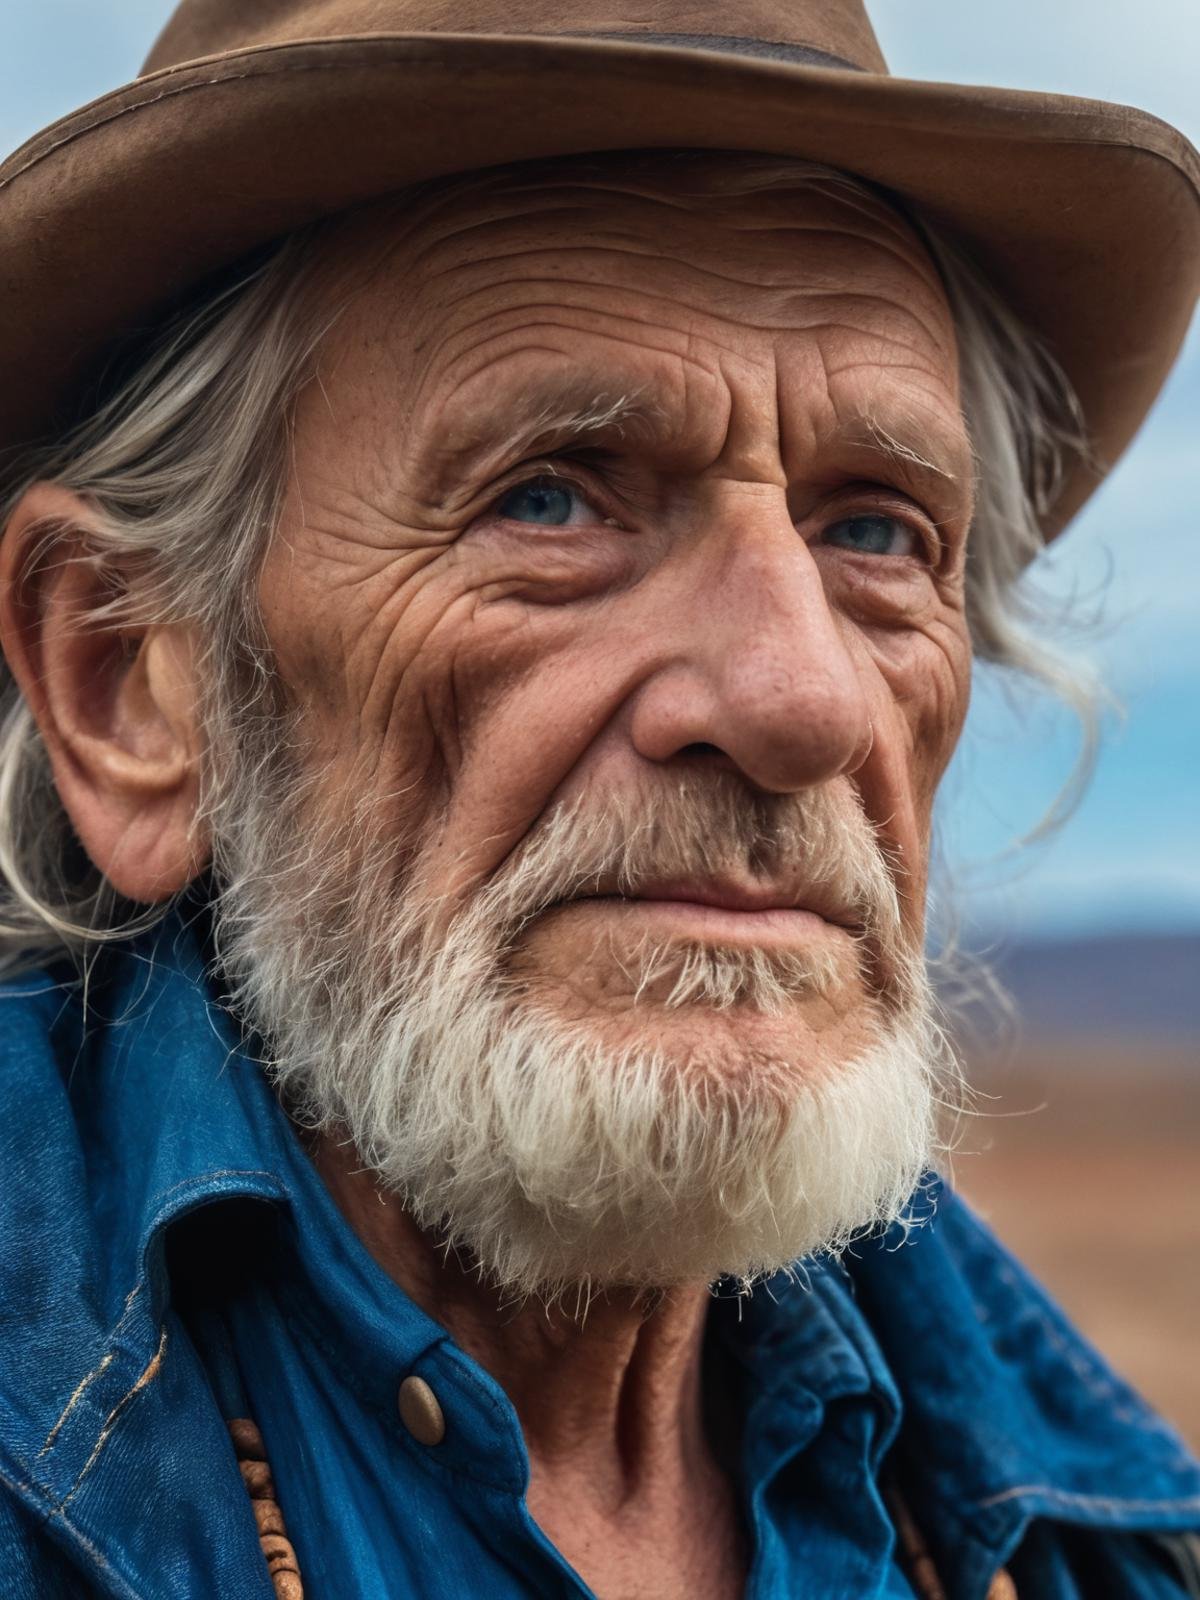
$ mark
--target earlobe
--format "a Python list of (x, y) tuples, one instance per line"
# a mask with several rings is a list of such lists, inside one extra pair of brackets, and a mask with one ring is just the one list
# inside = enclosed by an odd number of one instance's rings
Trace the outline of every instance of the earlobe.
[(137, 624), (133, 610), (121, 603), (126, 592), (118, 562), (104, 560), (95, 516), (84, 499), (52, 485), (33, 486), (17, 505), (0, 544), (0, 631), (9, 665), (36, 720), (49, 755), (59, 795), (90, 858), (122, 896), (147, 903), (163, 900), (195, 878), (207, 859), (207, 842), (196, 827), (201, 751), (195, 630), (182, 624)]

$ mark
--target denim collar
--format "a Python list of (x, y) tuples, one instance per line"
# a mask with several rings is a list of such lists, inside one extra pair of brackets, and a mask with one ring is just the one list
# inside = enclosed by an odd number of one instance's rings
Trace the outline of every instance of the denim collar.
[[(240, 1482), (195, 1356), (172, 1318), (164, 1244), (174, 1222), (193, 1210), (237, 1198), (285, 1208), (324, 1205), (326, 1225), (344, 1230), (343, 1272), (328, 1287), (334, 1316), (361, 1319), (355, 1335), (383, 1338), (418, 1372), (424, 1360), (455, 1367), (484, 1427), (495, 1429), (494, 1461), (524, 1461), (512, 1449), (515, 1418), (499, 1388), (373, 1265), (299, 1155), (292, 1132), (207, 979), (201, 940), (177, 918), (153, 935), (101, 962), (87, 993), (47, 976), (1, 988), (5, 1122), (0, 1152), (0, 1410), (0, 1473), (63, 1541), (84, 1549), (117, 1595), (253, 1593), (261, 1560), (239, 1496)], [(796, 1279), (763, 1285), (748, 1303), (719, 1304), (713, 1317), (747, 1369), (751, 1393), (789, 1399), (794, 1412), (856, 1393), (877, 1410), (875, 1465), (893, 1442), (912, 1497), (931, 1508), (947, 1578), (966, 1589), (1008, 1556), (1033, 1517), (1114, 1529), (1185, 1529), (1200, 1526), (1200, 1473), (1177, 1439), (1101, 1361), (958, 1199), (931, 1179), (907, 1225), (856, 1247), (843, 1264), (811, 1263)], [(204, 1541), (218, 1567), (196, 1560), (196, 1529), (221, 1520), (223, 1537)], [(156, 1505), (156, 1517), (138, 1520), (135, 1504)], [(180, 1415), (187, 1415), (186, 1451), (178, 1441)]]

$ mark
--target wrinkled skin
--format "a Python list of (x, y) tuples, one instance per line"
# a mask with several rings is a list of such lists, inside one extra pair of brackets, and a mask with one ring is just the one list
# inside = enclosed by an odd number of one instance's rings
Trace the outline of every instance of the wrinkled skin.
[[(894, 855), (914, 943), (919, 942), (932, 794), (961, 727), (970, 663), (961, 595), (972, 469), (958, 405), (953, 327), (932, 265), (899, 221), (807, 193), (687, 209), (608, 184), (465, 197), (393, 228), (393, 252), (353, 302), (296, 420), (296, 478), (261, 586), (268, 628), (287, 681), (301, 697), (335, 792), (385, 795), (378, 826), (435, 831), (420, 876), (448, 905), (496, 869), (552, 800), (605, 792), (687, 767), (730, 767), (752, 787), (777, 794), (828, 782), (854, 783)], [(615, 1035), (650, 1027), (684, 1050), (717, 1028), (769, 1049), (775, 1030), (811, 1033), (814, 1067), (862, 1044), (863, 993), (849, 981), (835, 1003), (808, 998), (784, 1018), (632, 1014), (624, 974), (603, 952), (646, 929), (704, 935), (698, 908), (606, 900), (584, 901), (530, 930), (524, 965), (568, 1016), (607, 1019)], [(819, 919), (726, 912), (734, 939), (841, 939), (845, 931)], [(861, 515), (886, 517), (894, 553), (865, 554), (831, 542), (828, 530)], [(517, 520), (530, 506), (511, 491), (548, 471), (564, 526)], [(628, 415), (573, 440), (552, 424), (564, 412), (626, 400)], [(337, 245), (351, 264), (380, 225), (369, 213)], [(929, 466), (878, 447), (886, 436)]]
[[(546, 188), (461, 186), (454, 197), (398, 219), (386, 207), (345, 222), (331, 242), (324, 292), (346, 305), (296, 417), (293, 481), (261, 581), (262, 607), (280, 669), (328, 769), (324, 793), (331, 810), (365, 801), (376, 826), (423, 839), (421, 882), (451, 908), (504, 861), (551, 802), (681, 771), (722, 767), (759, 792), (785, 793), (827, 783), (855, 787), (893, 857), (912, 948), (920, 945), (932, 798), (965, 716), (970, 656), (962, 594), (973, 465), (959, 406), (954, 326), (934, 269), (912, 232), (889, 211), (803, 191), (698, 206), (652, 197), (619, 176)], [(518, 1408), (532, 1455), (531, 1510), (600, 1595), (727, 1598), (742, 1592), (744, 1558), (734, 1491), (706, 1440), (699, 1372), (705, 1288), (670, 1294), (652, 1316), (616, 1297), (593, 1308), (586, 1326), (501, 1308), (425, 1243), (346, 1151), (323, 1147), (317, 1165), (376, 1258), (500, 1378)], [(160, 899), (199, 868), (190, 817), (199, 744), (187, 629), (156, 629), (109, 660), (65, 625), (80, 601), (66, 576), (6, 615), (6, 646), (46, 735), (60, 791), (92, 856), (128, 894)], [(845, 940), (845, 931), (809, 913), (592, 900), (529, 930), (523, 957), (557, 1007), (606, 1029), (652, 1028), (667, 1046), (691, 1047), (684, 1014), (633, 1010), (610, 941), (648, 917), (659, 932), (742, 940)], [(847, 980), (833, 1000), (802, 999), (786, 1017), (713, 1016), (702, 1031), (769, 1047), (776, 1028), (810, 1039), (813, 1063), (832, 1067), (861, 1041), (869, 1001), (847, 955)], [(517, 486), (548, 474), (578, 494), (550, 501), (567, 525), (531, 520)], [(544, 419), (625, 400), (623, 421), (568, 440)], [(9, 528), (8, 562), (39, 514), (87, 511), (35, 488)], [(847, 519), (873, 517), (866, 548), (848, 548)]]

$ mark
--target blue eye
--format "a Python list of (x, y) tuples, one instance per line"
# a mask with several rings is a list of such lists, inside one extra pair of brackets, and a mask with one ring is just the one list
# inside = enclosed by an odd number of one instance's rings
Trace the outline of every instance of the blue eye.
[(570, 484), (550, 477), (531, 479), (511, 489), (497, 502), (496, 509), (500, 516), (516, 521), (556, 527), (596, 520), (586, 502)]
[(861, 514), (837, 521), (826, 528), (822, 535), (824, 542), (849, 550), (868, 555), (889, 556), (910, 555), (915, 551), (917, 541), (913, 530), (897, 518), (876, 514)]

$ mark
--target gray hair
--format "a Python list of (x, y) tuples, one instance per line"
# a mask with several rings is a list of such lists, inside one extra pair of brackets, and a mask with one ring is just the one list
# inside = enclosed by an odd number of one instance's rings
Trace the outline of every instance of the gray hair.
[[(111, 581), (111, 597), (91, 620), (112, 626), (192, 621), (206, 641), (208, 756), (200, 810), (210, 816), (233, 782), (253, 782), (253, 773), (235, 771), (230, 728), (281, 726), (282, 700), (257, 605), (257, 580), (288, 478), (292, 402), (314, 372), (323, 339), (336, 317), (323, 297), (309, 293), (322, 235), (336, 220), (294, 234), (218, 288), (210, 287), (165, 322), (137, 357), (108, 379), (106, 393), (64, 437), (14, 452), (0, 470), (0, 530), (30, 485), (44, 480), (86, 498), (96, 520), (89, 557)], [(1060, 368), (968, 258), (935, 229), (912, 217), (942, 275), (957, 329), (963, 409), (976, 460), (977, 506), (967, 557), (967, 613), (976, 654), (1039, 681), (1076, 706), (1090, 731), (1094, 694), (1082, 673), (1042, 640), (1021, 576), (1042, 545), (1040, 521), (1055, 501), (1065, 472), (1087, 449), (1077, 406)], [(164, 910), (122, 903), (82, 852), (59, 798), (36, 721), (7, 669), (0, 665), (0, 974), (18, 972), (65, 951), (79, 955), (154, 922)], [(879, 202), (872, 186), (828, 168), (772, 157), (740, 155), (704, 175), (694, 194), (746, 194), (807, 185)], [(657, 152), (639, 158), (648, 185), (668, 166), (672, 194), (689, 172), (689, 155)], [(542, 174), (560, 175), (588, 157), (516, 168), (523, 184)], [(60, 530), (50, 527), (32, 559), (52, 562)], [(396, 199), (397, 207), (436, 190), (425, 185)]]

